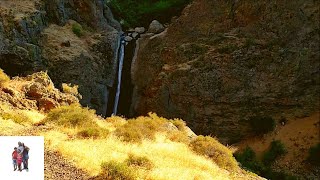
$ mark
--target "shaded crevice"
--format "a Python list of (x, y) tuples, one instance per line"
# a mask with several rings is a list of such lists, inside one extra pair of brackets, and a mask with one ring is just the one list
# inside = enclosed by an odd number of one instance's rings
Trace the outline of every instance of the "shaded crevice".
[(6, 74), (12, 77), (15, 76), (24, 76), (33, 72), (33, 68), (31, 66), (23, 62), (27, 62), (28, 61), (19, 56), (15, 54), (1, 54), (0, 57), (0, 68), (3, 69)]

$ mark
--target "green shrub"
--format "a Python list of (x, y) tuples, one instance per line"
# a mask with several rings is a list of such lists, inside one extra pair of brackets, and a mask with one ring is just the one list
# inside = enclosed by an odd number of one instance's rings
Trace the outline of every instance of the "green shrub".
[(136, 175), (135, 174), (133, 170), (125, 163), (120, 163), (113, 161), (109, 161), (111, 162), (105, 162), (101, 164), (102, 172), (96, 179), (99, 180), (134, 180)]
[(222, 54), (227, 54), (231, 53), (236, 50), (240, 48), (236, 45), (230, 44), (228, 44), (224, 46), (217, 49), (218, 52)]
[(127, 159), (126, 162), (128, 166), (136, 166), (143, 167), (147, 169), (151, 169), (153, 167), (153, 163), (146, 157), (137, 156), (132, 154), (129, 154)]
[(268, 117), (254, 116), (256, 117), (251, 117), (249, 120), (249, 122), (254, 132), (259, 135), (261, 134), (265, 134), (269, 132), (274, 130), (275, 128), (276, 123), (274, 119), (272, 117)]
[(242, 151), (244, 152), (237, 153), (234, 155), (237, 161), (241, 163), (242, 167), (243, 167), (253, 172), (261, 175), (265, 168), (263, 164), (256, 159), (256, 155), (254, 151), (249, 147), (245, 147), (247, 148)]
[(307, 159), (307, 161), (311, 163), (313, 165), (320, 166), (320, 143), (318, 143), (318, 144), (314, 146), (309, 149), (309, 155)]
[(117, 20), (122, 19), (122, 23), (125, 28), (139, 26), (148, 26), (151, 21), (155, 19), (159, 20), (161, 22), (169, 22), (172, 16), (177, 15), (183, 9), (185, 5), (192, 0), (109, 0), (108, 4), (115, 16), (121, 18)]
[(156, 132), (165, 131), (165, 126), (164, 126), (167, 121), (161, 118), (157, 117), (152, 117), (154, 118), (148, 117), (138, 117), (137, 119), (133, 120), (128, 120), (126, 124), (120, 127), (115, 130), (115, 134), (123, 139), (124, 141), (129, 142), (141, 142), (142, 139), (154, 139), (154, 135)]
[(79, 137), (86, 138), (91, 138), (106, 137), (108, 135), (109, 131), (105, 129), (98, 127), (90, 127), (79, 131), (77, 134)]
[(16, 123), (21, 124), (24, 122), (28, 122), (30, 121), (29, 117), (28, 117), (24, 114), (20, 112), (14, 111), (10, 111), (12, 112), (0, 112), (0, 116), (4, 119), (10, 119)]
[(271, 142), (269, 149), (263, 156), (263, 158), (262, 160), (265, 165), (269, 166), (279, 157), (283, 155), (287, 152), (284, 145), (281, 141), (277, 140), (275, 140)]
[(180, 130), (184, 130), (186, 127), (186, 122), (180, 119), (173, 119), (175, 120), (170, 120), (170, 122), (174, 125)]
[(46, 118), (44, 120), (45, 124), (47, 122), (52, 122), (58, 125), (66, 127), (94, 127), (97, 125), (94, 121), (95, 117), (96, 119), (95, 111), (87, 108), (83, 108), (78, 105), (74, 104), (73, 105), (67, 106), (63, 106), (53, 109), (48, 113)]
[(267, 167), (263, 173), (264, 174), (260, 174), (264, 177), (271, 180), (297, 180), (297, 178), (284, 171), (276, 171), (272, 170), (270, 167)]
[[(297, 179), (297, 178), (283, 171), (275, 171), (270, 167), (271, 163), (264, 164), (257, 160), (255, 153), (250, 147), (247, 147), (246, 149), (239, 153), (235, 153), (235, 157), (239, 163), (240, 162), (242, 167), (259, 175), (268, 179), (275, 180), (293, 180)], [(279, 149), (279, 144), (279, 142), (275, 142), (273, 146), (274, 149)], [(284, 147), (280, 147), (280, 149), (282, 148)], [(278, 147), (278, 148), (274, 148), (277, 147)]]
[(3, 84), (9, 81), (10, 79), (10, 77), (5, 74), (1, 68), (0, 71), (0, 87), (4, 85)]
[(193, 140), (190, 144), (190, 146), (196, 153), (207, 156), (208, 157), (214, 161), (218, 166), (225, 169), (232, 170), (236, 169), (238, 166), (237, 162), (233, 156), (233, 155), (230, 149), (221, 144), (215, 139), (209, 136), (203, 137), (205, 136), (198, 136), (197, 138)]
[(67, 93), (75, 96), (80, 98), (83, 97), (79, 94), (78, 89), (78, 85), (74, 85), (63, 83), (62, 84), (62, 89), (64, 93)]
[(72, 24), (72, 29), (73, 33), (77, 35), (79, 37), (83, 36), (84, 32), (82, 27), (79, 23), (76, 23)]

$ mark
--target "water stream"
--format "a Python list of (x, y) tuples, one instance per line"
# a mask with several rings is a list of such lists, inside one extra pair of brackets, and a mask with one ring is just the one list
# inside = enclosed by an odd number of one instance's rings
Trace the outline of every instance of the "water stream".
[(120, 94), (121, 88), (122, 69), (123, 69), (124, 54), (126, 42), (124, 41), (124, 37), (123, 35), (121, 36), (120, 45), (119, 58), (118, 75), (117, 87), (115, 99), (114, 104), (113, 113), (111, 114), (116, 115), (117, 113), (118, 107)]

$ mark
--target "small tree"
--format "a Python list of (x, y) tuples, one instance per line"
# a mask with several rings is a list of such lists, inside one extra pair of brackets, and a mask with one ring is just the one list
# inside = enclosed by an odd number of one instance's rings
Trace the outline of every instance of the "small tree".
[(320, 143), (318, 143), (318, 144), (314, 146), (309, 149), (309, 155), (307, 159), (307, 161), (311, 163), (311, 164), (316, 166), (320, 166)]
[(271, 117), (266, 116), (268, 117), (254, 116), (256, 117), (251, 117), (249, 120), (249, 122), (254, 132), (259, 135), (268, 133), (269, 132), (274, 130), (276, 125), (276, 124), (275, 120)]
[(271, 142), (269, 149), (264, 155), (262, 160), (265, 165), (269, 166), (279, 157), (287, 153), (286, 149), (283, 143), (279, 140), (275, 140)]

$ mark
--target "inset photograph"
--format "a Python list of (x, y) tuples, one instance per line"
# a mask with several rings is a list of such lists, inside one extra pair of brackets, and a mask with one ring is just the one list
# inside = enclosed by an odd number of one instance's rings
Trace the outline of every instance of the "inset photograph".
[(0, 136), (0, 155), (1, 159), (0, 164), (0, 175), (1, 179), (8, 180), (20, 179), (29, 180), (40, 180), (44, 179), (44, 136)]

